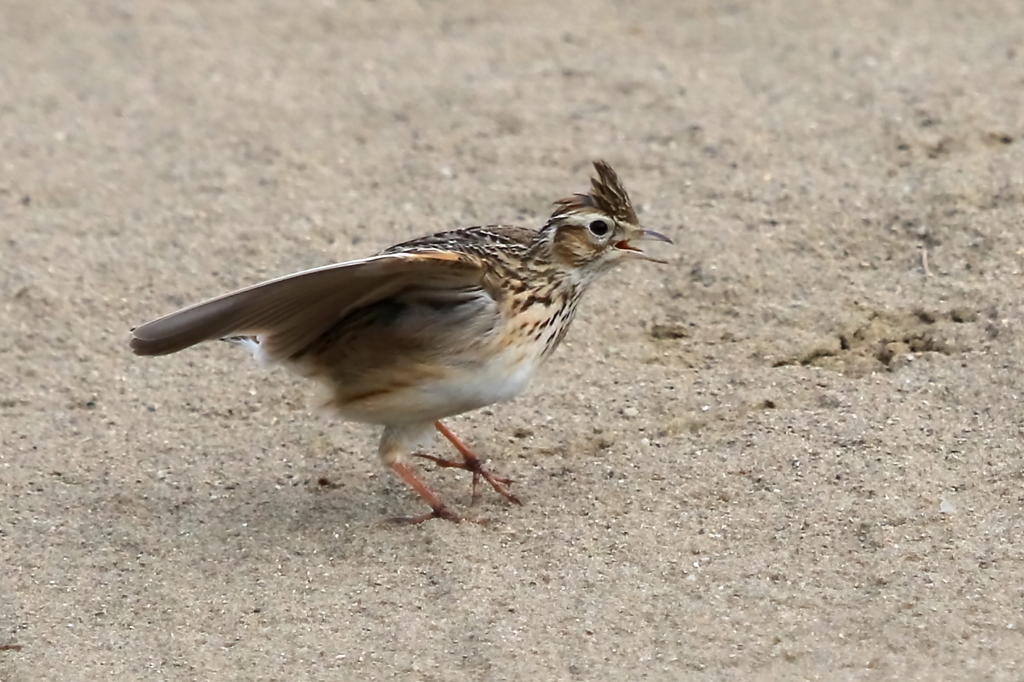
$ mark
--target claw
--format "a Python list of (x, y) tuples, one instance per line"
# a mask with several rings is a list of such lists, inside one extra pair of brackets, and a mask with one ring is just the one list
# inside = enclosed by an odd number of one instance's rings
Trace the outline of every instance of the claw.
[(471, 499), (474, 503), (477, 498), (477, 490), (479, 479), (482, 478), (488, 482), (494, 490), (504, 497), (510, 502), (518, 505), (522, 504), (521, 500), (508, 489), (513, 479), (498, 476), (488, 471), (485, 467), (483, 462), (444, 425), (439, 421), (434, 422), (435, 427), (458, 451), (462, 457), (462, 462), (455, 461), (429, 455), (419, 454), (415, 456), (432, 461), (439, 467), (464, 469), (473, 473)]
[(475, 503), (478, 496), (477, 488), (479, 479), (482, 478), (490, 484), (494, 490), (511, 502), (518, 505), (522, 504), (521, 500), (510, 491), (508, 487), (513, 483), (512, 479), (496, 475), (486, 470), (482, 461), (474, 456), (466, 457), (465, 453), (461, 462), (424, 454), (415, 454), (414, 456), (434, 462), (438, 467), (462, 469), (473, 473), (471, 497), (471, 502)]
[(397, 517), (390, 519), (395, 523), (406, 525), (414, 525), (436, 518), (456, 523), (462, 522), (462, 518), (456, 513), (452, 511), (446, 506), (442, 506), (434, 509), (429, 513), (413, 517)]

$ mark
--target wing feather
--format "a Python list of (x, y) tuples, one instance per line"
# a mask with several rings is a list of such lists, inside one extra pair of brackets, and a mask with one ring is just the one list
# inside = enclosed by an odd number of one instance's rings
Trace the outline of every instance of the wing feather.
[(414, 286), (432, 289), (462, 288), (482, 285), (486, 267), (480, 259), (472, 255), (446, 251), (385, 254), (361, 260), (331, 265), (301, 272), (255, 285), (194, 305), (132, 329), (131, 348), (137, 355), (161, 355), (173, 353), (201, 342), (230, 336), (259, 335), (266, 359), (274, 361), (290, 357), (327, 330), (338, 320), (356, 309), (379, 301)]

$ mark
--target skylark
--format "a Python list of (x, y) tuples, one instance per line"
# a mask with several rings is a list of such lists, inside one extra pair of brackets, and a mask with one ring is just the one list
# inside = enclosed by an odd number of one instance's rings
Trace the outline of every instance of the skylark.
[(398, 244), (373, 257), (313, 269), (265, 282), (188, 307), (133, 329), (130, 347), (139, 355), (166, 355), (208, 340), (225, 340), (246, 348), (261, 366), (280, 364), (325, 384), (330, 394), (326, 406), (345, 419), (384, 426), (379, 446), (380, 459), (427, 503), (432, 511), (410, 521), (440, 518), (458, 522), (461, 517), (422, 482), (406, 460), (435, 427), (460, 452), (461, 461), (420, 455), (444, 467), (458, 467), (473, 472), (473, 491), (480, 477), (511, 502), (520, 503), (509, 489), (510, 481), (492, 473), (439, 420), (516, 397), (564, 338), (583, 293), (598, 276), (625, 259), (659, 261), (640, 250), (636, 243), (645, 239), (671, 243), (666, 236), (641, 228), (627, 193), (610, 165), (596, 160), (590, 191), (556, 201), (551, 216), (541, 230), (499, 224), (444, 232)]

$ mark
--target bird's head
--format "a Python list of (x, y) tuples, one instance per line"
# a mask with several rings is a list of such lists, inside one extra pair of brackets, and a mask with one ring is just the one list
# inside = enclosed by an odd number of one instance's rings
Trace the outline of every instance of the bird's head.
[(594, 161), (596, 176), (592, 178), (590, 193), (575, 195), (555, 202), (555, 209), (548, 222), (538, 236), (547, 243), (552, 260), (559, 266), (592, 276), (628, 259), (646, 260), (661, 263), (665, 262), (644, 253), (636, 243), (643, 241), (657, 241), (671, 243), (669, 238), (659, 233), (641, 228), (627, 193), (614, 170), (605, 161)]

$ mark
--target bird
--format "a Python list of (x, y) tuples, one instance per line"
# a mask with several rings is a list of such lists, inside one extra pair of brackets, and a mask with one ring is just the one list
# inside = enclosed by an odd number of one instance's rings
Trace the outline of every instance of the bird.
[[(564, 339), (583, 294), (598, 277), (625, 260), (665, 262), (643, 251), (638, 241), (672, 242), (667, 236), (641, 227), (626, 189), (608, 162), (596, 160), (589, 190), (557, 200), (546, 223), (540, 229), (500, 224), (445, 231), (398, 244), (371, 257), (319, 267), (260, 283), (187, 307), (131, 329), (129, 346), (139, 356), (163, 356), (206, 341), (225, 340), (248, 351), (260, 366), (283, 365), (327, 388), (323, 406), (343, 419), (382, 427), (378, 456), (431, 510), (403, 520), (419, 522), (434, 518), (457, 522), (464, 516), (441, 500), (412, 468), (410, 456), (424, 458), (440, 467), (465, 469), (473, 474), (473, 501), (481, 478), (511, 503), (522, 504), (510, 488), (512, 481), (494, 473), (440, 420), (515, 398)], [(447, 459), (416, 452), (435, 429), (454, 446), (462, 459)]]

